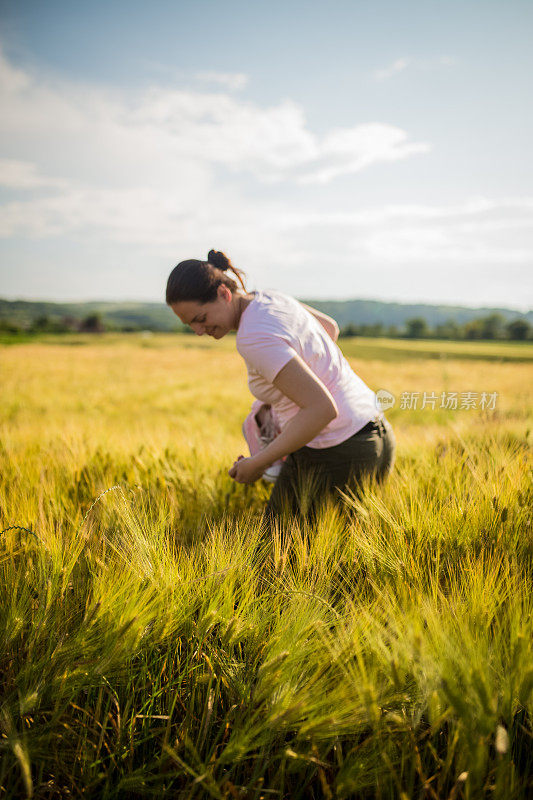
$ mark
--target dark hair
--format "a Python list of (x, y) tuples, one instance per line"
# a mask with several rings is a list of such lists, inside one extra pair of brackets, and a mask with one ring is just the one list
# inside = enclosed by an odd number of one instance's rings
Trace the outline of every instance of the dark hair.
[(185, 301), (196, 301), (200, 303), (212, 302), (216, 299), (218, 286), (222, 284), (228, 287), (233, 294), (238, 290), (239, 284), (225, 272), (230, 269), (236, 277), (242, 289), (247, 292), (243, 281), (244, 272), (235, 268), (225, 254), (219, 251), (209, 250), (207, 262), (193, 259), (180, 262), (172, 271), (169, 276), (166, 289), (166, 303), (170, 305), (176, 302)]

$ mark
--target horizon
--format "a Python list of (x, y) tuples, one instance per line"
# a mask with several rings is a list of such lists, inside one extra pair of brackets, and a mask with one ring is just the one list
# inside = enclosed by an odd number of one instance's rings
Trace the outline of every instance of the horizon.
[(182, 2), (159, 0), (148, 8), (137, 0), (74, 6), (63, 0), (22, 4), (6, 0), (0, 11), (0, 95), (4, 112), (0, 135), (0, 293), (7, 298), (35, 297), (37, 302), (87, 302), (96, 295), (111, 303), (125, 291), (138, 302), (158, 302), (173, 264), (188, 258), (204, 258), (211, 247), (222, 250), (247, 273), (251, 289), (273, 287), (287, 294), (326, 301), (343, 296), (401, 304), (464, 305), (463, 297), (476, 298), (473, 308), (504, 307), (522, 311), (533, 307), (533, 165), (529, 147), (533, 136), (533, 107), (526, 101), (533, 64), (530, 39), (533, 5), (526, 0), (428, 3), (423, 0), (360, 2), (333, 0), (327, 7), (307, 0), (272, 0), (268, 8), (240, 0)]
[[(533, 307), (529, 306), (519, 307), (508, 305), (471, 305), (463, 303), (449, 303), (413, 300), (386, 300), (375, 297), (350, 297), (346, 298), (330, 297), (311, 297), (303, 295), (295, 295), (297, 299), (318, 302), (346, 303), (359, 301), (364, 302), (373, 302), (385, 304), (410, 305), (416, 305), (436, 307), (440, 306), (473, 310), (482, 310), (496, 311), (500, 310), (513, 311), (525, 315), (533, 313)], [(0, 301), (38, 303), (50, 303), (60, 305), (107, 304), (143, 304), (166, 305), (165, 300), (138, 299), (132, 298), (128, 299), (90, 298), (81, 300), (77, 299), (71, 300), (58, 300), (46, 298), (9, 297), (1, 296)]]

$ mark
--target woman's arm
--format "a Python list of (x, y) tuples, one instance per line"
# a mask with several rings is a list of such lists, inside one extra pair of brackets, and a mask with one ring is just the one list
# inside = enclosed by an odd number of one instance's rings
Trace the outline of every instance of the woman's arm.
[(326, 331), (332, 340), (336, 342), (339, 335), (339, 326), (335, 320), (327, 315), (303, 303), (299, 303), (315, 317)]
[(242, 458), (235, 462), (229, 473), (237, 482), (252, 483), (257, 480), (268, 466), (278, 459), (307, 444), (330, 422), (338, 415), (337, 405), (324, 385), (314, 374), (300, 357), (295, 355), (280, 371), (273, 380), (274, 386), (301, 408), (283, 430), (268, 446), (252, 457)]

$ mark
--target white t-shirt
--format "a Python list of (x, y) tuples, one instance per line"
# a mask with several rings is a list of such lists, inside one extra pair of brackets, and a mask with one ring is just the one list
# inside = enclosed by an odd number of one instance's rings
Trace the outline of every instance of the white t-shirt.
[(246, 362), (248, 373), (248, 383), (251, 393), (259, 400), (272, 405), (278, 417), (282, 430), (288, 422), (300, 409), (296, 404), (280, 392), (273, 384), (273, 380), (282, 368), (297, 354), (320, 380), (330, 392), (338, 408), (338, 416), (320, 431), (318, 435), (308, 443), (309, 447), (320, 449), (340, 444), (378, 415), (375, 395), (353, 371), (339, 349), (319, 322), (295, 299), (276, 291), (258, 291), (242, 313), (236, 337), (237, 350)]

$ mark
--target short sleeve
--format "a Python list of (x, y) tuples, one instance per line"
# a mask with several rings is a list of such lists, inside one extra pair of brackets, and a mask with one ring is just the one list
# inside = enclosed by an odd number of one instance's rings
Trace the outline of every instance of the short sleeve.
[(275, 333), (269, 334), (263, 333), (259, 336), (248, 336), (239, 342), (238, 349), (248, 366), (263, 376), (271, 384), (280, 370), (297, 354), (292, 346), (281, 336)]

